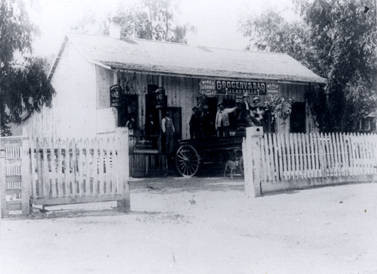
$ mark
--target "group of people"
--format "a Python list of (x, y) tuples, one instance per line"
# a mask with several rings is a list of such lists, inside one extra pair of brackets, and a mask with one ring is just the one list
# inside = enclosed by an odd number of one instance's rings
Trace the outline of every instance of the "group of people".
[(244, 94), (242, 101), (237, 103), (235, 107), (226, 108), (221, 101), (217, 106), (217, 112), (214, 121), (210, 121), (213, 119), (208, 111), (208, 106), (204, 105), (201, 111), (199, 107), (194, 107), (192, 116), (189, 123), (190, 129), (190, 137), (193, 139), (198, 139), (210, 136), (211, 129), (214, 127), (217, 137), (226, 137), (230, 135), (231, 121), (229, 116), (233, 113), (236, 118), (238, 124), (244, 127), (261, 125), (263, 117), (264, 111), (260, 104), (259, 98), (255, 97), (252, 102), (252, 104), (249, 103), (249, 98), (248, 94)]
[(211, 136), (212, 134), (213, 122), (208, 107), (209, 106), (204, 104), (202, 108), (196, 107), (196, 106), (192, 108), (193, 113), (190, 120), (189, 124), (190, 130), (190, 135), (191, 139), (199, 139)]

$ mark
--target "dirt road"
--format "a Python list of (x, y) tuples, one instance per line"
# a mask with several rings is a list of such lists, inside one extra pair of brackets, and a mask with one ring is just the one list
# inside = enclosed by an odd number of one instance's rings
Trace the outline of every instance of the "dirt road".
[[(22, 220), (1, 220), (0, 225), (0, 274), (63, 273), (192, 273), (198, 274), (241, 273), (377, 273), (377, 184), (363, 184), (321, 188), (268, 196), (256, 199), (247, 200), (244, 195), (242, 181), (232, 180), (196, 178), (188, 180), (171, 178), (167, 182), (162, 180), (134, 181), (132, 185), (132, 213), (123, 215), (110, 210), (112, 203), (66, 208), (46, 214), (50, 217)], [(92, 209), (106, 209), (100, 211)]]

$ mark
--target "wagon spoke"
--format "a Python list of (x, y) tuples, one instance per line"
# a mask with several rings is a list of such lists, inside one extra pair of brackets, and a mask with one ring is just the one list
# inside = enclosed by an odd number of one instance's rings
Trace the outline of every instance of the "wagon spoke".
[(198, 171), (200, 163), (200, 157), (198, 153), (194, 147), (190, 145), (182, 145), (178, 150), (176, 154), (176, 167), (179, 173), (183, 176), (185, 176), (190, 177), (195, 175)]

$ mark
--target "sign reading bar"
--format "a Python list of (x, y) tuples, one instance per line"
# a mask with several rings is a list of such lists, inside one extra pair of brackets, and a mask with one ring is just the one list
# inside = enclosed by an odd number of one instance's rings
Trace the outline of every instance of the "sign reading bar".
[[(230, 95), (243, 96), (246, 92), (249, 96), (260, 95), (266, 95), (267, 91), (267, 85), (265, 82), (251, 81), (240, 81), (218, 80), (201, 80), (199, 86), (200, 84), (200, 94), (210, 97), (218, 95)], [(277, 88), (274, 85), (273, 89)]]
[(266, 83), (264, 82), (241, 81), (234, 81), (216, 80), (215, 82), (216, 90), (218, 94), (225, 94), (227, 95), (232, 94), (236, 95), (243, 94), (247, 92), (250, 95), (265, 95), (266, 93)]
[(110, 88), (110, 106), (113, 107), (119, 107), (120, 103), (120, 97), (122, 93), (122, 89), (120, 85), (116, 84), (117, 85), (112, 85)]

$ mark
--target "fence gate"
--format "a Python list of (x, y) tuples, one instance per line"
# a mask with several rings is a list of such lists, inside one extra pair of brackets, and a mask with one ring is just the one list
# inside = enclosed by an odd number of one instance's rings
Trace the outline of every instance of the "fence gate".
[(23, 137), (4, 137), (0, 139), (1, 144), (0, 155), (0, 199), (1, 217), (6, 217), (12, 215), (19, 215), (28, 211), (29, 198), (27, 193), (23, 191), (28, 187), (24, 184), (30, 184), (24, 181), (28, 179), (28, 165), (29, 163), (27, 147), (27, 139)]
[(0, 180), (0, 199), (1, 217), (7, 217), (13, 210), (25, 215), (29, 214), (32, 205), (40, 205), (45, 206), (93, 202), (116, 201), (119, 209), (127, 212), (130, 208), (129, 185), (128, 181), (129, 177), (128, 132), (114, 134), (88, 139), (52, 139), (2, 138), (2, 147), (6, 149), (0, 155), (0, 177), (5, 179), (3, 184)]

